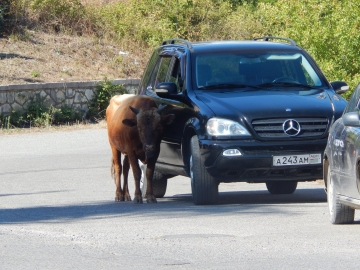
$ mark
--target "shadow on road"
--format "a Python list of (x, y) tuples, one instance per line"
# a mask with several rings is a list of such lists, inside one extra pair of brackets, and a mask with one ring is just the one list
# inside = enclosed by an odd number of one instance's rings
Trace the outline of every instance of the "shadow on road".
[[(316, 189), (313, 188), (309, 189), (298, 189), (295, 193), (287, 195), (271, 195), (268, 191), (264, 190), (241, 191), (235, 192), (220, 192), (218, 205), (239, 204), (280, 204), (308, 203), (322, 203), (327, 201), (326, 194), (323, 188), (318, 188)], [(192, 202), (192, 198), (191, 194), (180, 194), (167, 198), (172, 201), (185, 202)]]
[[(0, 209), (0, 224), (30, 223), (39, 222), (69, 222), (80, 219), (105, 219), (123, 217), (123, 216), (176, 217), (180, 215), (192, 216), (220, 214), (224, 215), (237, 213), (242, 214), (247, 214), (256, 212), (270, 215), (274, 213), (293, 214), (298, 214), (291, 209), (291, 204), (304, 204), (308, 207), (310, 203), (322, 203), (326, 202), (326, 194), (322, 188), (316, 189), (298, 189), (294, 194), (288, 195), (272, 195), (265, 191), (220, 192), (219, 201), (218, 205), (213, 205), (197, 206), (193, 204), (191, 194), (179, 194), (159, 199), (157, 204), (135, 204), (132, 202), (111, 202), (105, 201), (84, 203), (75, 205), (41, 206), (5, 209)], [(285, 203), (287, 207), (282, 207)]]
[(282, 204), (305, 203), (322, 203), (327, 201), (326, 194), (323, 188), (299, 189), (294, 193), (287, 195), (271, 195), (268, 191), (264, 190), (260, 191), (253, 191), (231, 192), (226, 192), (220, 193), (220, 204)]

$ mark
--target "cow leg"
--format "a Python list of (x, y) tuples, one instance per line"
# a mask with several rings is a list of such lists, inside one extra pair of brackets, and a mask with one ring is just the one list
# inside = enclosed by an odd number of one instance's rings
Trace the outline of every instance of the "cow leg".
[(135, 182), (135, 193), (133, 201), (135, 203), (143, 203), (141, 190), (140, 188), (141, 170), (139, 166), (137, 158), (134, 156), (129, 156), (129, 160), (131, 165), (132, 171), (133, 169), (133, 174)]
[(116, 190), (115, 201), (124, 201), (123, 190), (122, 192), (121, 185), (121, 178), (120, 180), (122, 170), (121, 159), (121, 153), (117, 151), (114, 147), (112, 147), (112, 151), (113, 173), (116, 186)]
[(129, 160), (127, 155), (125, 155), (123, 161), (123, 194), (124, 200), (129, 201), (131, 201), (131, 197), (129, 193), (128, 184), (128, 175), (130, 167)]
[(155, 160), (148, 160), (147, 168), (146, 171), (146, 175), (147, 187), (145, 196), (147, 200), (147, 203), (157, 203), (156, 197), (154, 196), (152, 187), (152, 183), (154, 171), (155, 165)]

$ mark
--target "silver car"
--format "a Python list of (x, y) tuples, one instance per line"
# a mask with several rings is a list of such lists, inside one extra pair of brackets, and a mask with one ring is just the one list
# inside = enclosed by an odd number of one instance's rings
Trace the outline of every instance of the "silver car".
[(331, 128), (327, 144), (324, 155), (323, 170), (328, 203), (330, 214), (330, 219), (333, 224), (346, 224), (353, 223), (355, 215), (355, 209), (360, 209), (360, 119), (359, 115), (360, 107), (360, 83), (353, 93), (343, 113), (342, 117), (335, 121)]

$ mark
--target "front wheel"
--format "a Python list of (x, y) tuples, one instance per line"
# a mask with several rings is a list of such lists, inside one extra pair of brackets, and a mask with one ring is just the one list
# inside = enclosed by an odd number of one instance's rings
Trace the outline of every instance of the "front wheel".
[(328, 165), (327, 177), (326, 182), (327, 180), (327, 198), (330, 215), (330, 221), (334, 224), (348, 224), (353, 223), (355, 214), (355, 209), (352, 208), (343, 204), (339, 203), (336, 197), (336, 192), (335, 185), (334, 185), (331, 173), (330, 165)]
[(268, 181), (267, 183), (266, 181), (266, 186), (270, 194), (290, 194), (294, 193), (297, 187), (297, 181)]
[(216, 204), (218, 200), (218, 183), (207, 171), (201, 159), (199, 143), (198, 137), (196, 135), (191, 138), (190, 147), (190, 161), (189, 159), (190, 167), (191, 186), (192, 192), (193, 202), (197, 205)]

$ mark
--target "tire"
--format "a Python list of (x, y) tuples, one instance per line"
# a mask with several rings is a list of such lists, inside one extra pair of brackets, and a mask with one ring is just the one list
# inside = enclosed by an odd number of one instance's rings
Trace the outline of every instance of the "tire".
[(154, 196), (157, 198), (161, 198), (165, 195), (167, 187), (167, 178), (164, 174), (158, 173), (160, 172), (155, 171), (153, 177), (152, 185), (153, 189)]
[(190, 160), (189, 158), (190, 166), (190, 170), (191, 186), (193, 201), (195, 205), (201, 205), (216, 204), (218, 200), (218, 182), (207, 172), (201, 159), (200, 152), (198, 137), (196, 135), (191, 138), (190, 145)]
[[(167, 186), (167, 177), (159, 172), (155, 171), (153, 177), (152, 185), (153, 189), (153, 193), (156, 198), (163, 198), (166, 192)], [(142, 193), (142, 197), (145, 198), (147, 186), (146, 175), (146, 165), (142, 164), (139, 160), (139, 164), (142, 172), (140, 183), (140, 188)]]
[(328, 165), (327, 177), (326, 182), (327, 180), (327, 198), (330, 216), (330, 220), (332, 224), (349, 224), (353, 223), (355, 215), (355, 209), (352, 208), (343, 204), (339, 203), (336, 197), (336, 189), (332, 179), (330, 165)]
[(294, 193), (297, 187), (297, 181), (268, 181), (270, 182), (266, 182), (266, 186), (270, 194), (275, 194), (273, 195), (280, 194), (290, 194)]

